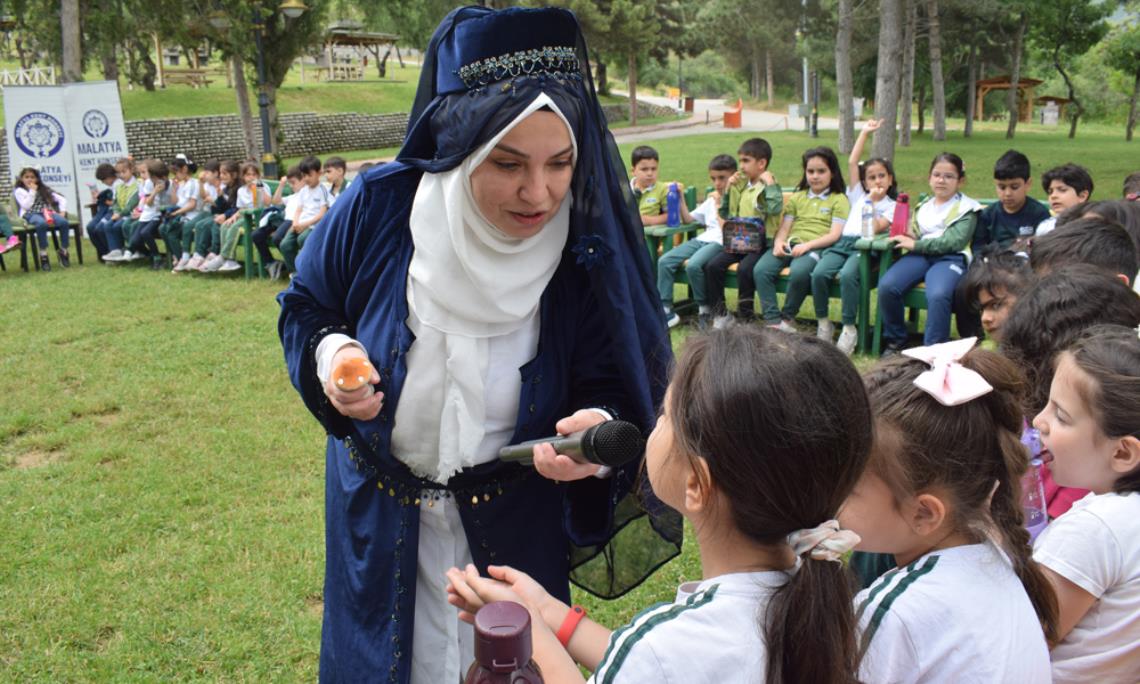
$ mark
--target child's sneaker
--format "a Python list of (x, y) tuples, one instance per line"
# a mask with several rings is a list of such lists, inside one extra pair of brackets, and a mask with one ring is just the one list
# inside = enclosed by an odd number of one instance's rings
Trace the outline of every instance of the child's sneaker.
[(19, 246), (21, 242), (19, 237), (15, 235), (11, 235), (7, 240), (4, 246), (5, 251), (13, 249)]
[(847, 355), (851, 355), (854, 351), (858, 341), (858, 335), (857, 328), (852, 325), (844, 325), (837, 344), (840, 351)]
[(229, 259), (225, 259), (218, 270), (222, 272), (230, 272), (238, 270), (242, 268), (241, 264), (235, 260)]
[(103, 260), (106, 263), (112, 262), (116, 262), (121, 260), (123, 256), (123, 251), (120, 249), (111, 250), (111, 251), (104, 255)]
[(172, 269), (172, 273), (178, 273), (186, 270), (189, 264), (191, 257), (187, 254), (182, 256)]
[(670, 329), (676, 326), (681, 322), (680, 316), (671, 308), (673, 307), (665, 306), (664, 310), (667, 321), (667, 325)]
[(820, 319), (817, 323), (817, 331), (816, 335), (818, 339), (828, 342), (833, 341), (834, 331), (834, 325), (829, 319)]
[(771, 325), (771, 327), (787, 333), (798, 333), (798, 329), (787, 320), (781, 320), (779, 324), (775, 324)]
[(196, 253), (190, 258), (184, 270), (191, 271), (199, 270), (206, 258)]
[(226, 261), (221, 255), (215, 255), (204, 263), (200, 269), (203, 272), (217, 272)]

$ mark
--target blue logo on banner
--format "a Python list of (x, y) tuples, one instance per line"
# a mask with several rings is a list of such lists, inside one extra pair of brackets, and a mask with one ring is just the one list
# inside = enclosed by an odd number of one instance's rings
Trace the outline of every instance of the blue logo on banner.
[(100, 110), (92, 109), (85, 113), (82, 120), (82, 125), (85, 132), (90, 136), (94, 138), (100, 138), (105, 136), (109, 130), (109, 122), (106, 116)]
[(14, 129), (14, 135), (17, 146), (26, 154), (35, 158), (50, 158), (60, 151), (64, 143), (64, 128), (57, 119), (44, 112), (32, 112), (20, 118), (17, 122)]

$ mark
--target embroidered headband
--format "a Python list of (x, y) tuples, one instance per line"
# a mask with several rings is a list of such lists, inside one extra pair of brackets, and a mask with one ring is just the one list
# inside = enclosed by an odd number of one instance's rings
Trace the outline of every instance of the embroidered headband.
[(834, 520), (829, 520), (814, 528), (798, 530), (788, 535), (786, 539), (797, 557), (810, 553), (811, 559), (838, 562), (842, 562), (842, 557), (856, 546), (862, 539), (853, 531), (840, 529), (839, 522)]
[(525, 50), (475, 61), (460, 68), (455, 72), (469, 89), (484, 86), (510, 78), (536, 74), (580, 74), (580, 65), (575, 48), (569, 47), (557, 47), (545, 46), (538, 49)]
[(907, 356), (922, 361), (930, 365), (931, 369), (922, 373), (914, 380), (914, 384), (945, 406), (955, 406), (966, 403), (992, 391), (993, 387), (977, 372), (967, 368), (959, 363), (960, 359), (976, 345), (977, 337), (971, 337), (959, 340), (905, 350), (901, 353)]

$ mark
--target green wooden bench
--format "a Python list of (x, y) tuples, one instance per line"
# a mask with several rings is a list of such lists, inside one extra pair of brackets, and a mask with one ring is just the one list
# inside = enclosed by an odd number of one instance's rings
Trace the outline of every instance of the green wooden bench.
[[(32, 249), (32, 256), (31, 261), (36, 271), (40, 270), (39, 260), (36, 256), (36, 247), (32, 247), (36, 234), (35, 229), (20, 216), (14, 198), (9, 200), (4, 210), (7, 214), (14, 234), (20, 238), (20, 264), (23, 271), (29, 272), (29, 259), (28, 250)], [(82, 246), (83, 226), (80, 219), (73, 214), (69, 213), (65, 215), (74, 235), (74, 249), (78, 264), (83, 264)], [(48, 231), (51, 237), (54, 249), (58, 250), (60, 245), (57, 227), (49, 227)]]
[[(241, 211), (242, 231), (240, 238), (242, 243), (244, 256), (244, 273), (247, 280), (267, 277), (266, 265), (262, 263), (252, 242), (252, 234), (257, 228), (264, 213), (264, 208), (246, 209)], [(262, 181), (267, 187), (271, 194), (275, 194), (280, 180), (266, 180)], [(292, 188), (287, 183), (280, 196), (287, 197), (292, 194)], [(271, 243), (269, 248), (275, 247)]]

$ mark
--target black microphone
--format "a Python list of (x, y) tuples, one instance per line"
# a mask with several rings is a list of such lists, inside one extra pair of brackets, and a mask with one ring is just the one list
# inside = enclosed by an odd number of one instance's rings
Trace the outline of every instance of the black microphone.
[(564, 436), (559, 435), (506, 446), (499, 450), (499, 459), (533, 466), (533, 447), (537, 444), (549, 443), (557, 453), (566, 455), (580, 463), (590, 463), (613, 467), (619, 467), (641, 456), (645, 450), (645, 441), (639, 429), (631, 423), (619, 420), (610, 420), (598, 424), (584, 430)]

